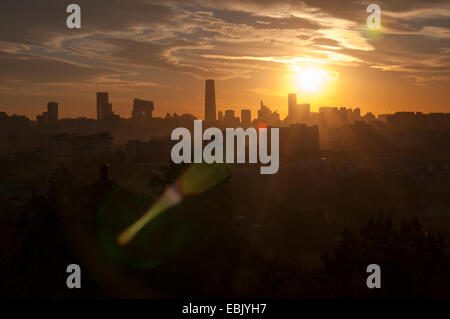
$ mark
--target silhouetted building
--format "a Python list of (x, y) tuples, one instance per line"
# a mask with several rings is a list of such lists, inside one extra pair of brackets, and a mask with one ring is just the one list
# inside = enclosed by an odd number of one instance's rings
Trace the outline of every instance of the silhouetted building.
[(112, 109), (112, 105), (111, 103), (107, 103), (107, 104), (103, 106), (102, 113), (102, 119), (107, 119), (112, 118), (114, 114)]
[(257, 122), (261, 123), (262, 122), (266, 123), (269, 126), (279, 126), (280, 124), (280, 118), (278, 112), (274, 111), (272, 112), (270, 108), (265, 105), (264, 105), (263, 101), (260, 101), (260, 110), (258, 110), (257, 115), (258, 113)]
[(321, 124), (325, 125), (331, 128), (341, 127), (342, 126), (348, 124), (348, 110), (344, 107), (339, 108), (335, 107), (320, 107), (319, 110)]
[(361, 119), (361, 110), (358, 108), (357, 108), (353, 110), (353, 122), (356, 121), (360, 121)]
[(249, 127), (251, 124), (251, 110), (247, 109), (243, 109), (242, 111), (241, 109), (241, 123), (243, 127)]
[(295, 123), (297, 119), (297, 95), (294, 93), (290, 93), (292, 94), (288, 94), (288, 116), (290, 120), (289, 122), (291, 123)]
[(145, 120), (152, 119), (152, 113), (154, 110), (154, 105), (153, 101), (149, 101), (138, 99), (134, 99), (133, 103), (132, 118), (134, 120)]
[(214, 80), (210, 79), (205, 81), (205, 122), (208, 123), (212, 123), (216, 121), (216, 108), (215, 89), (215, 85)]
[(109, 101), (109, 96), (107, 92), (97, 92), (97, 120), (100, 120), (105, 118), (106, 108), (108, 107)]
[(310, 104), (298, 104), (297, 107), (297, 118), (296, 120), (300, 123), (306, 123), (310, 121)]
[(369, 124), (374, 121), (376, 121), (376, 117), (372, 114), (374, 113), (369, 112), (365, 114), (362, 118), (365, 123), (369, 123)]
[(387, 122), (390, 126), (391, 125), (397, 129), (418, 129), (422, 127), (424, 123), (424, 117), (422, 113), (418, 112), (419, 113), (409, 112), (397, 112), (388, 118)]
[(47, 105), (47, 111), (44, 112), (36, 117), (36, 121), (40, 127), (50, 127), (54, 128), (58, 123), (59, 116), (58, 115), (58, 103), (54, 102), (49, 102)]
[(45, 110), (45, 112), (41, 113), (43, 114), (37, 115), (36, 120), (39, 125), (43, 125), (48, 122), (48, 114)]
[(109, 101), (109, 97), (107, 92), (97, 92), (97, 120), (102, 121), (101, 125), (101, 129), (105, 131), (109, 131), (112, 129), (111, 125), (116, 125), (115, 122), (120, 119), (120, 115), (115, 115), (112, 109), (112, 105)]
[(55, 124), (57, 123), (59, 118), (58, 115), (58, 103), (54, 102), (49, 102), (47, 105), (47, 110), (48, 122), (51, 124)]
[(390, 114), (379, 114), (377, 118), (378, 118), (378, 120), (384, 123), (387, 123), (388, 122), (388, 118), (392, 115)]
[(115, 115), (112, 109), (112, 105), (109, 101), (109, 96), (107, 92), (97, 92), (97, 120), (114, 119), (120, 117)]
[(240, 125), (240, 121), (238, 117), (235, 116), (235, 114), (234, 110), (226, 110), (221, 124), (225, 127), (228, 128), (238, 127)]

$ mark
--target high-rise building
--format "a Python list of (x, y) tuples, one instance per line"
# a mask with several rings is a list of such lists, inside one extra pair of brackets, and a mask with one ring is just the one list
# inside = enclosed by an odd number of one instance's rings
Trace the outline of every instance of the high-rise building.
[(292, 94), (288, 94), (288, 116), (290, 120), (291, 123), (295, 123), (297, 119), (297, 95), (294, 93), (290, 93)]
[(223, 117), (223, 121), (226, 127), (230, 128), (239, 126), (240, 122), (239, 118), (235, 116), (235, 114), (234, 110), (225, 110), (225, 113)]
[(109, 96), (107, 92), (97, 92), (97, 120), (99, 120), (104, 119), (107, 112), (105, 112), (108, 107), (109, 101)]
[(298, 118), (299, 119), (297, 119), (299, 123), (306, 123), (310, 121), (310, 104), (298, 104), (297, 106)]
[(106, 103), (108, 104), (103, 105), (102, 110), (102, 119), (106, 119), (111, 118), (114, 114), (112, 110), (112, 104), (110, 103)]
[(261, 101), (260, 102), (260, 108), (257, 112), (257, 118), (258, 122), (264, 122), (266, 125), (270, 126), (274, 126), (279, 125), (279, 121), (280, 121), (279, 115), (277, 111), (273, 111)]
[(49, 102), (47, 105), (47, 118), (49, 123), (54, 124), (58, 122), (58, 103), (54, 102)]
[(48, 102), (47, 105), (47, 111), (42, 112), (41, 114), (37, 116), (36, 120), (37, 120), (39, 126), (53, 127), (58, 124), (59, 115), (58, 114), (58, 103), (56, 102)]
[(233, 118), (235, 117), (235, 113), (233, 109), (232, 111), (231, 109), (229, 110), (225, 110), (225, 118)]
[(241, 109), (241, 122), (242, 126), (247, 127), (249, 127), (251, 124), (251, 110), (247, 109), (243, 109), (242, 111)]
[(133, 103), (132, 118), (134, 120), (140, 120), (151, 119), (152, 117), (152, 113), (154, 110), (154, 105), (153, 101), (149, 101), (138, 99), (134, 99)]
[(205, 85), (205, 122), (207, 123), (211, 123), (216, 121), (216, 108), (215, 91), (215, 87), (214, 80), (210, 79), (207, 79)]

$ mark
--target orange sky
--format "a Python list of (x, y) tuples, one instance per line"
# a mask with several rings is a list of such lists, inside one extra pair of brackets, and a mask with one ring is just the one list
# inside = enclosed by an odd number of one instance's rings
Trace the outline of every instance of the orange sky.
[[(366, 11), (367, 3), (356, 1), (339, 2), (326, 0), (312, 1), (219, 1), (198, 0), (176, 1), (142, 0), (118, 1), (77, 1), (82, 10), (82, 29), (69, 31), (65, 25), (65, 4), (49, 0), (25, 5), (19, 1), (1, 4), (0, 21), (8, 21), (8, 28), (0, 28), (0, 111), (27, 115), (33, 118), (44, 110), (49, 99), (60, 103), (60, 117), (95, 116), (95, 91), (108, 91), (115, 112), (129, 118), (133, 97), (155, 101), (155, 116), (163, 116), (167, 113), (191, 113), (203, 119), (204, 78), (216, 78), (217, 110), (251, 108), (255, 117), (260, 100), (283, 116), (287, 114), (287, 93), (297, 92), (299, 103), (311, 103), (313, 112), (321, 106), (360, 107), (363, 112), (385, 113), (404, 110), (430, 112), (450, 112), (450, 28), (450, 4), (446, 1), (404, 1), (392, 3), (380, 0), (382, 27), (376, 34), (368, 32), (365, 20), (369, 15)], [(308, 69), (323, 75), (318, 89), (311, 92), (297, 85), (300, 74)]]

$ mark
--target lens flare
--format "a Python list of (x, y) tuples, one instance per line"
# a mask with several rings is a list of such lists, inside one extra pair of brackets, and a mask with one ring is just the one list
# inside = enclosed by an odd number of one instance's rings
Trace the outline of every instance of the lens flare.
[(162, 195), (150, 208), (145, 214), (134, 223), (122, 232), (117, 238), (117, 242), (120, 246), (124, 246), (132, 240), (136, 235), (145, 225), (153, 220), (162, 213), (182, 202), (185, 197), (196, 195), (204, 192), (226, 179), (229, 175), (228, 165), (224, 164), (210, 164), (203, 163), (199, 164), (192, 164), (177, 180), (174, 184), (169, 186)]

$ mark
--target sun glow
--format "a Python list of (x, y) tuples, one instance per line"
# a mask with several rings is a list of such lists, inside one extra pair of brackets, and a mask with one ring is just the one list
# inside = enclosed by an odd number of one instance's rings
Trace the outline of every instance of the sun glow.
[(291, 70), (294, 75), (294, 79), (296, 87), (302, 92), (309, 93), (314, 93), (318, 91), (323, 87), (325, 83), (328, 78), (327, 72), (323, 70), (312, 68), (304, 68), (297, 65), (292, 65)]
[(325, 72), (320, 70), (314, 69), (301, 69), (298, 73), (296, 80), (298, 88), (302, 91), (311, 92), (316, 92), (321, 89), (325, 81), (326, 76)]

